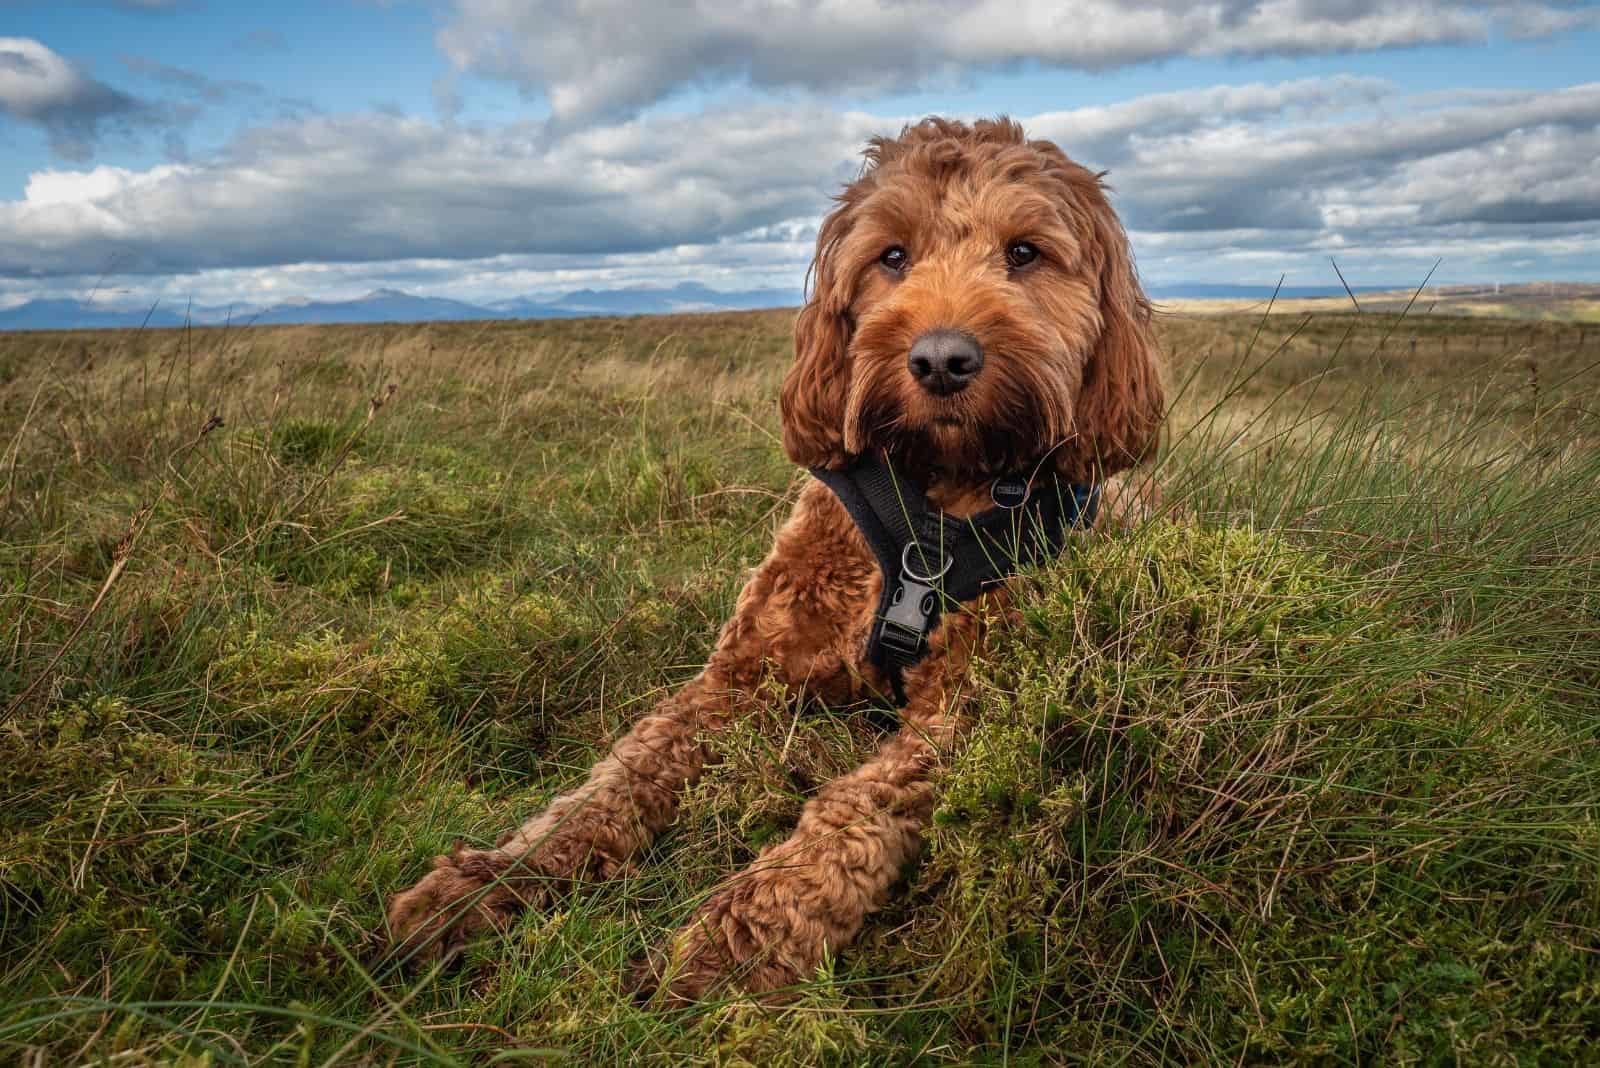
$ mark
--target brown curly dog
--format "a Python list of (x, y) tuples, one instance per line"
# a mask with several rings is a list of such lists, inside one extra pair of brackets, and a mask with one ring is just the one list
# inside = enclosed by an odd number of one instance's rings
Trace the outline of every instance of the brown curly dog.
[[(1152, 448), (1163, 414), (1163, 397), (1144, 297), (1117, 217), (1097, 176), (1004, 118), (970, 124), (930, 118), (867, 147), (863, 175), (845, 189), (818, 232), (810, 298), (796, 320), (796, 359), (780, 391), (784, 448), (797, 464), (838, 470), (874, 449), (925, 488), (931, 505), (958, 519), (991, 509), (991, 482), (1021, 466), (1039, 476), (1095, 485), (1138, 462)], [(419, 960), (451, 957), (477, 932), (505, 928), (518, 912), (565, 886), (616, 875), (674, 820), (680, 795), (703, 771), (706, 738), (746, 714), (769, 678), (832, 703), (871, 700), (890, 690), (885, 673), (863, 654), (884, 581), (872, 552), (838, 497), (813, 478), (743, 591), (702, 673), (633, 726), (575, 789), (488, 851), (459, 847), (390, 904), (387, 923), (400, 952)], [(684, 1001), (730, 986), (771, 998), (812, 976), (821, 960), (849, 944), (915, 853), (934, 806), (932, 776), (965, 713), (961, 693), (967, 663), (1004, 589), (996, 588), (944, 617), (928, 641), (929, 654), (904, 672), (900, 727), (867, 763), (821, 789), (805, 807), (793, 834), (716, 890), (641, 972), (642, 988)], [(954, 344), (918, 346), (933, 333)]]

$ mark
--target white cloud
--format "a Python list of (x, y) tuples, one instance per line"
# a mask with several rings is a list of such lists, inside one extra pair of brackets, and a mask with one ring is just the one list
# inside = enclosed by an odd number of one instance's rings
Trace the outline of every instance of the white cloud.
[[(1390, 94), (1371, 104), (1369, 84), (1349, 83), (1333, 87), (1325, 102), (1335, 110), (1339, 96), (1363, 106), (1353, 114), (1295, 122), (1247, 122), (1224, 106), (1158, 136), (1146, 136), (1147, 125), (1162, 129), (1160, 118), (1144, 119), (1150, 108), (1131, 107), (1125, 126), (1095, 132), (1136, 227), (1215, 230), (1251, 225), (1274, 229), (1374, 229), (1406, 222), (1423, 225), (1492, 217), (1483, 211), (1516, 190), (1527, 207), (1518, 223), (1600, 220), (1600, 173), (1595, 146), (1600, 123), (1600, 82), (1550, 92), (1438, 101), (1430, 108), (1416, 108), (1404, 97)], [(1072, 144), (1077, 122), (1074, 113), (1040, 118), (1039, 133)], [(1187, 106), (1178, 99), (1159, 98), (1180, 111)], [(1316, 96), (1313, 87), (1303, 85), (1299, 96)]]
[(947, 78), (954, 72), (999, 68), (1025, 61), (1066, 68), (1101, 70), (1183, 56), (1248, 56), (1361, 52), (1418, 45), (1484, 41), (1495, 31), (1533, 38), (1600, 22), (1594, 9), (1560, 2), (1491, 3), (1480, 0), (1422, 0), (1402, 6), (1375, 0), (1212, 0), (1208, 2), (1100, 0), (1063, 4), (1053, 0), (703, 0), (643, 6), (628, 0), (455, 0), (454, 16), (439, 33), (439, 45), (459, 69), (512, 82), (528, 93), (546, 96), (559, 119), (573, 121), (632, 113), (683, 87), (745, 82), (762, 88), (800, 88), (830, 93), (907, 87)]
[[(443, 124), (389, 115), (317, 116), (251, 129), (214, 158), (137, 170), (111, 167), (37, 172), (20, 200), (0, 202), (0, 276), (72, 287), (109, 269), (144, 290), (170, 275), (198, 294), (245, 289), (352, 295), (380, 283), (476, 299), (593, 284), (699, 279), (727, 289), (799, 285), (814, 225), (840, 181), (856, 173), (859, 146), (869, 133), (896, 131), (903, 120), (801, 105), (750, 107), (694, 116), (658, 115), (564, 131), (557, 123)], [(1592, 274), (1600, 256), (1600, 83), (1546, 93), (1497, 91), (1407, 97), (1381, 81), (1346, 77), (1209, 88), (1036, 116), (1024, 123), (1094, 168), (1108, 168), (1145, 274), (1160, 281), (1266, 276), (1325, 263), (1329, 252), (1370, 264), (1366, 278), (1394, 282), (1443, 254), (1451, 268), (1491, 275), (1522, 259), (1551, 266), (1550, 274)]]
[(35, 175), (22, 200), (0, 203), (0, 274), (39, 275), (92, 272), (115, 263), (131, 274), (314, 261), (367, 262), (428, 256), (468, 259), (515, 253), (605, 254), (703, 242), (816, 210), (865, 135), (879, 125), (867, 116), (812, 110), (761, 109), (702, 117), (634, 121), (555, 138), (538, 122), (489, 127), (446, 125), (387, 115), (319, 117), (254, 129), (214, 160), (135, 171), (113, 168)]

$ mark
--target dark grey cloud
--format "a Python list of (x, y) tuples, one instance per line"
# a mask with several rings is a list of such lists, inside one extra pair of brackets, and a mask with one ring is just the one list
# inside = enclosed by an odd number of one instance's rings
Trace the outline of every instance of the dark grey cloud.
[(152, 117), (151, 107), (143, 101), (95, 79), (41, 43), (29, 38), (0, 37), (0, 110), (15, 120), (43, 127), (49, 135), (53, 150), (61, 157), (79, 162), (90, 157), (100, 132), (108, 126), (127, 126), (143, 123)]
[(528, 93), (547, 97), (557, 118), (567, 122), (631, 114), (683, 87), (745, 82), (758, 87), (836, 93), (924, 85), (968, 72), (1029, 62), (1065, 68), (1102, 70), (1186, 56), (1247, 56), (1323, 54), (1484, 41), (1495, 32), (1537, 37), (1600, 23), (1600, 13), (1588, 4), (1527, 0), (1508, 4), (1473, 0), (1424, 0), (1404, 5), (1367, 0), (1167, 0), (1157, 3), (1097, 0), (1062, 5), (1058, 0), (890, 0), (752, 0), (734, 5), (710, 0), (654, 5), (612, 0), (455, 0), (453, 16), (438, 35), (441, 47), (459, 69), (514, 83)]
[(259, 84), (235, 79), (216, 79), (192, 70), (132, 54), (118, 57), (128, 76), (142, 83), (137, 93), (110, 86), (35, 39), (0, 37), (0, 113), (46, 130), (54, 153), (76, 163), (90, 159), (105, 136), (161, 143), (169, 160), (187, 160), (184, 131), (205, 108), (244, 104), (243, 115), (304, 115), (310, 108), (305, 101), (274, 98)]
[(1594, 200), (1536, 200), (1524, 198), (1510, 198), (1478, 205), (1468, 213), (1460, 217), (1461, 221), (1471, 221), (1501, 224), (1532, 224), (1594, 221), (1596, 212)]

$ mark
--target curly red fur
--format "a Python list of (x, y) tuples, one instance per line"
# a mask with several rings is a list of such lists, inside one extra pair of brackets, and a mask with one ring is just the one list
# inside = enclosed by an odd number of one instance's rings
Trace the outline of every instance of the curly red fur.
[[(1102, 481), (1135, 464), (1154, 447), (1163, 414), (1163, 397), (1145, 300), (1120, 226), (1098, 177), (1005, 118), (972, 124), (932, 118), (869, 144), (863, 176), (846, 188), (819, 230), (809, 296), (794, 329), (796, 356), (780, 394), (784, 448), (799, 465), (840, 467), (868, 450), (882, 450), (923, 482), (936, 506), (960, 517), (986, 509), (993, 477), (1043, 460), (1073, 481)], [(456, 849), (390, 905), (390, 933), (407, 955), (424, 959), (451, 954), (476, 932), (500, 928), (555, 887), (616, 875), (676, 816), (679, 796), (702, 772), (705, 737), (741, 717), (768, 678), (837, 702), (884, 695), (888, 682), (863, 653), (883, 582), (870, 550), (831, 491), (812, 481), (743, 592), (703, 672), (617, 741), (584, 782), (490, 850)], [(847, 946), (916, 850), (933, 804), (932, 772), (966, 714), (961, 690), (969, 657), (982, 642), (984, 609), (1004, 603), (1003, 589), (943, 618), (927, 658), (905, 673), (903, 727), (860, 769), (824, 787), (804, 808), (794, 833), (721, 887), (636, 975), (642, 989), (690, 1000), (728, 984), (771, 997), (809, 976), (826, 955)], [(981, 344), (985, 364), (965, 390), (940, 396), (920, 386), (906, 366), (917, 337), (936, 329), (961, 331)], [(1020, 268), (1008, 263), (1006, 249), (1019, 240), (1038, 248), (1039, 259)], [(910, 266), (895, 272), (878, 263), (890, 245), (906, 249)]]

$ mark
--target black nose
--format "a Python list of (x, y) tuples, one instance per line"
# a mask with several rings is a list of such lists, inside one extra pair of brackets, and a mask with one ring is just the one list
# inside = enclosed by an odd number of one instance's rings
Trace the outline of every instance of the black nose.
[(912, 376), (924, 389), (938, 396), (948, 396), (963, 390), (984, 366), (984, 356), (977, 339), (966, 333), (948, 329), (937, 329), (917, 337), (910, 350), (908, 365)]

